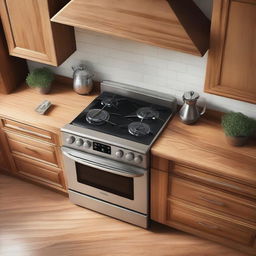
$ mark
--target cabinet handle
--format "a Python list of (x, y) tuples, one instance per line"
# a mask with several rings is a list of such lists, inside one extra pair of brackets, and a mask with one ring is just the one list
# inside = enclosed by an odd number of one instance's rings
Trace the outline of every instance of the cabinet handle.
[(197, 223), (200, 225), (210, 229), (219, 230), (219, 227), (218, 226), (203, 222), (199, 221)]
[(24, 148), (34, 153), (39, 154), (37, 151), (27, 147)]
[(218, 181), (211, 181), (211, 180), (209, 181), (218, 185), (222, 185), (229, 188), (237, 190), (241, 190), (240, 187), (236, 186), (237, 185), (229, 184), (224, 182)]
[(220, 201), (215, 201), (217, 200), (210, 199), (202, 195), (201, 195), (198, 197), (202, 200), (215, 205), (220, 206), (225, 206), (225, 203)]
[(23, 127), (17, 126), (18, 129), (30, 132), (32, 132), (28, 129)]

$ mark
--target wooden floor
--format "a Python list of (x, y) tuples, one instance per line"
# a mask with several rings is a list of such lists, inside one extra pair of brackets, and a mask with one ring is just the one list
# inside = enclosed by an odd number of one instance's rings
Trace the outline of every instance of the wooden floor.
[(0, 256), (7, 256), (81, 256), (93, 255), (116, 256), (128, 255), (163, 256), (243, 256), (246, 255), (209, 241), (153, 223), (151, 230), (145, 230), (77, 206), (71, 204), (66, 197), (35, 185), (27, 183), (17, 179), (0, 174)]

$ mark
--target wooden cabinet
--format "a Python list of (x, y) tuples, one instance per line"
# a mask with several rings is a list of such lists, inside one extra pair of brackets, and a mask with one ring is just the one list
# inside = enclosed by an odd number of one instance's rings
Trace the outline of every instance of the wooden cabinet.
[(255, 230), (249, 227), (240, 224), (240, 223), (229, 220), (224, 219), (219, 216), (211, 214), (198, 208), (193, 208), (188, 204), (184, 200), (184, 202), (172, 199), (167, 202), (168, 207), (167, 216), (167, 223), (172, 226), (172, 223), (178, 223), (178, 224), (190, 227), (200, 232), (204, 232), (206, 234), (215, 235), (219, 238), (224, 238), (239, 244), (249, 246), (253, 246), (255, 238)]
[(177, 50), (195, 55), (203, 56), (209, 47), (209, 42), (210, 22), (197, 6), (192, 0), (124, 0), (120, 1), (106, 0), (73, 0), (55, 15), (52, 19), (52, 21), (59, 23), (112, 35), (153, 45), (173, 50)]
[(66, 191), (66, 187), (62, 169), (62, 163), (60, 157), (60, 150), (57, 136), (54, 134), (48, 131), (11, 120), (6, 119), (2, 119), (2, 129), (5, 137), (9, 155), (11, 159), (13, 173), (24, 178), (29, 179), (36, 182), (62, 191)]
[(69, 1), (63, 0), (62, 1), (56, 0), (0, 0), (0, 10), (10, 54), (16, 56), (31, 60), (56, 66), (59, 65), (69, 57), (75, 50), (75, 41), (73, 28), (61, 24), (51, 23), (50, 18)]
[(3, 30), (1, 20), (0, 21), (0, 93), (3, 94), (7, 94), (9, 93), (24, 81), (27, 75), (28, 71), (28, 69), (27, 64), (25, 60), (10, 56), (8, 52), (8, 48), (6, 42), (5, 36)]
[(212, 18), (211, 37), (205, 86), (205, 91), (210, 93), (232, 98), (253, 103), (256, 103), (256, 74), (255, 70), (256, 62), (256, 34), (255, 30), (256, 18), (256, 0), (214, 0), (213, 14)]
[(256, 188), (248, 184), (240, 184), (239, 182), (216, 176), (205, 170), (196, 169), (192, 167), (170, 161), (157, 157), (153, 157), (151, 173), (151, 218), (155, 221), (200, 236), (255, 255), (256, 251), (255, 245), (256, 241)]
[(8, 171), (10, 169), (7, 153), (6, 154), (5, 138), (0, 125), (0, 169), (3, 170)]

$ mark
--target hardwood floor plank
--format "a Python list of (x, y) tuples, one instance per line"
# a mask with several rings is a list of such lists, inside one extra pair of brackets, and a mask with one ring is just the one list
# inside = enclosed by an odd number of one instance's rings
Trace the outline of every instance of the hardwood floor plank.
[(227, 256), (246, 256), (241, 253), (209, 241), (154, 223), (149, 231), (114, 219), (80, 207), (71, 204), (65, 196), (32, 184), (7, 176), (0, 174), (0, 255), (3, 256), (73, 256), (98, 256), (102, 255), (107, 256), (137, 255), (158, 256)]

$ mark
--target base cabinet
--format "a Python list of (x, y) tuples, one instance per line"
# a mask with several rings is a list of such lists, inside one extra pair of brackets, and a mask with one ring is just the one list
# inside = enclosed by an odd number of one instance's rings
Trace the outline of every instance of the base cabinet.
[(10, 169), (13, 174), (33, 181), (47, 186), (65, 192), (66, 188), (64, 176), (62, 169), (62, 163), (60, 157), (60, 148), (58, 144), (58, 136), (48, 131), (47, 131), (8, 119), (2, 119), (1, 122), (2, 129), (1, 130), (6, 143), (6, 149), (10, 162)]
[[(153, 156), (151, 174), (151, 219), (166, 225), (209, 239), (250, 254), (256, 255), (256, 201), (252, 194), (256, 195), (255, 187), (245, 186), (247, 190), (243, 190), (244, 185), (236, 182), (221, 178), (223, 182), (216, 182), (219, 178), (212, 175), (205, 170), (199, 170), (163, 159)], [(246, 197), (247, 191), (251, 192)]]
[(0, 128), (0, 170), (4, 170), (7, 171), (10, 169), (9, 160), (8, 162), (7, 152), (5, 144), (4, 134), (3, 133)]

